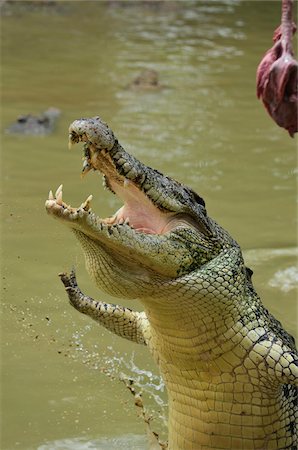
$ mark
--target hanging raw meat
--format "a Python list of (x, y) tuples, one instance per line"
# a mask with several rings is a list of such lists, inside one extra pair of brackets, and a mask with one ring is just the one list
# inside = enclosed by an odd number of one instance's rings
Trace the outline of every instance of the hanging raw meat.
[(297, 131), (297, 104), (298, 100), (297, 89), (297, 71), (298, 65), (293, 56), (292, 38), (296, 30), (296, 26), (292, 19), (293, 17), (293, 0), (282, 0), (282, 17), (281, 24), (275, 31), (273, 37), (274, 46), (267, 51), (257, 69), (257, 97), (261, 98), (268, 112), (275, 122), (281, 127), (285, 128), (289, 133), (292, 138)]

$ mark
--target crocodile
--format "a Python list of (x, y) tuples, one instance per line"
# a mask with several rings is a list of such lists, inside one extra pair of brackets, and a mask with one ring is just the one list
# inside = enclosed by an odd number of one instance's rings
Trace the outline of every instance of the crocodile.
[(145, 69), (133, 80), (129, 87), (130, 89), (135, 90), (145, 90), (143, 91), (152, 90), (159, 90), (163, 87), (160, 85), (158, 72), (152, 69)]
[(144, 310), (139, 312), (123, 306), (93, 299), (82, 292), (77, 284), (75, 272), (60, 274), (71, 305), (80, 312), (89, 316), (112, 332), (129, 340), (147, 346), (160, 370), (168, 392), (168, 450), (271, 449), (297, 449), (297, 401), (298, 355), (293, 338), (263, 305), (253, 286), (251, 270), (246, 267), (239, 244), (208, 215), (203, 198), (190, 188), (146, 165), (124, 150), (110, 128), (98, 117), (75, 120), (69, 128), (69, 146), (82, 141), (84, 150), (82, 175), (94, 170), (102, 173), (105, 187), (123, 201), (123, 206), (112, 216), (100, 219), (91, 209), (92, 195), (76, 209), (64, 202), (61, 184), (54, 195), (51, 190), (45, 204), (48, 214), (61, 221), (71, 229), (81, 245), (89, 275), (101, 290), (123, 299), (139, 299)]
[(23, 115), (19, 116), (16, 121), (12, 124), (6, 129), (6, 133), (12, 134), (33, 135), (46, 135), (51, 133), (54, 131), (57, 120), (61, 113), (59, 109), (51, 107), (38, 116), (30, 115), (32, 114)]

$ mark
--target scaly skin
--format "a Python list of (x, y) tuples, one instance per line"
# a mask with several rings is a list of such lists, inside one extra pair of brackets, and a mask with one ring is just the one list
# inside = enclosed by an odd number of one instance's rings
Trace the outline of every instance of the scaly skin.
[(147, 345), (159, 368), (167, 388), (169, 400), (169, 450), (270, 449), (297, 449), (297, 396), (298, 358), (294, 340), (264, 307), (251, 282), (251, 271), (245, 267), (240, 248), (227, 232), (208, 217), (203, 199), (187, 187), (142, 164), (122, 148), (107, 125), (98, 118), (76, 120), (70, 127), (70, 143), (85, 141), (83, 173), (92, 169), (102, 171), (107, 188), (123, 199), (124, 205), (112, 218), (100, 219), (90, 209), (91, 196), (77, 209), (67, 206), (62, 199), (62, 186), (46, 202), (47, 212), (70, 227), (81, 244), (89, 274), (101, 289), (117, 297), (140, 300), (145, 312), (134, 312), (127, 308), (98, 301), (82, 294), (77, 285), (74, 272), (60, 275), (72, 305), (81, 312), (88, 315), (113, 332), (132, 341)]

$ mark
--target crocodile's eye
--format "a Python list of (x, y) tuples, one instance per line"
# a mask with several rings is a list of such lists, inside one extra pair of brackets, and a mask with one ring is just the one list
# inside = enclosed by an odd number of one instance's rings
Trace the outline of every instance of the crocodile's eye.
[(199, 196), (196, 192), (191, 189), (189, 189), (189, 190), (193, 196), (196, 202), (204, 207), (205, 207), (205, 202), (203, 198)]

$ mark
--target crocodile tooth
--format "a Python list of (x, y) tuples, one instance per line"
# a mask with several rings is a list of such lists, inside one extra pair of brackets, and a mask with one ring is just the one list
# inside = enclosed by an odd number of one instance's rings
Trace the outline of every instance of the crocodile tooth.
[(115, 214), (114, 216), (108, 218), (102, 219), (101, 218), (101, 223), (105, 224), (106, 225), (111, 225), (115, 223), (116, 218)]
[(52, 190), (49, 191), (49, 195), (48, 199), (50, 200), (54, 200), (54, 196)]
[(125, 188), (129, 186), (130, 182), (131, 181), (126, 178), (124, 178), (123, 187)]
[(124, 224), (129, 225), (129, 222), (130, 220), (128, 216), (125, 220)]
[(74, 132), (73, 131), (69, 133), (69, 135), (68, 148), (71, 149), (74, 144), (79, 142), (80, 140), (79, 136)]
[(90, 209), (90, 203), (93, 197), (92, 195), (89, 195), (87, 199), (86, 198), (85, 202), (83, 202), (80, 208), (82, 208), (87, 211)]
[(124, 223), (124, 218), (123, 217), (119, 219), (118, 224), (121, 225)]
[(83, 166), (81, 174), (81, 177), (85, 176), (92, 168), (92, 167), (88, 160), (85, 158), (83, 161)]
[(58, 198), (59, 193), (62, 192), (63, 186), (62, 184), (61, 184), (56, 191), (55, 196), (55, 198)]
[(58, 193), (58, 196), (56, 192), (56, 203), (61, 206), (62, 206), (62, 191), (61, 189)]

